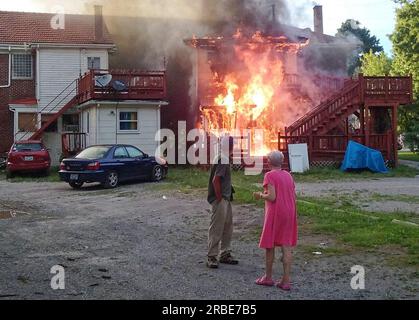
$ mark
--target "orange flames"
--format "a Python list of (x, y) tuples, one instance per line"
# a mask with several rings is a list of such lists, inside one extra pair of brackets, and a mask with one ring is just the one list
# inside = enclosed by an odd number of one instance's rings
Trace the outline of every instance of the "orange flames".
[[(256, 153), (259, 154), (271, 150), (269, 139), (276, 138), (278, 122), (275, 126), (272, 125), (273, 119), (272, 114), (279, 112), (281, 107), (279, 102), (275, 99), (279, 94), (278, 90), (284, 80), (284, 66), (276, 51), (276, 46), (261, 41), (266, 41), (259, 33), (252, 37), (251, 42), (239, 43), (235, 45), (235, 54), (239, 61), (243, 66), (243, 72), (240, 71), (232, 73), (226, 75), (221, 87), (224, 89), (224, 93), (218, 95), (215, 99), (215, 105), (224, 107), (228, 116), (235, 120), (230, 122), (230, 128), (224, 128), (229, 130), (255, 128), (263, 129), (268, 133), (267, 138), (268, 141), (261, 145)], [(238, 32), (234, 38), (238, 39), (242, 36)]]

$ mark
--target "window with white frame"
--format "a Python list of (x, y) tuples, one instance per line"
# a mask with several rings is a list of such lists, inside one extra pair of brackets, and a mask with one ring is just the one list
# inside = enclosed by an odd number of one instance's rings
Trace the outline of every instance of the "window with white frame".
[(31, 54), (13, 54), (12, 57), (12, 75), (13, 79), (32, 79), (33, 77), (33, 59)]
[(100, 57), (88, 57), (88, 69), (91, 70), (100, 70), (101, 68), (101, 62)]
[(138, 119), (138, 112), (136, 111), (132, 112), (124, 111), (120, 111), (119, 114), (119, 131), (133, 132), (137, 132), (139, 130)]

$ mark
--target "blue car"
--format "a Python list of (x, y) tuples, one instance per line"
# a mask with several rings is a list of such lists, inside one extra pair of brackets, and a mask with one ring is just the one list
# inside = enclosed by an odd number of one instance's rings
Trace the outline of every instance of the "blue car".
[(73, 189), (80, 189), (86, 183), (100, 183), (106, 188), (116, 188), (120, 182), (132, 180), (149, 179), (153, 181), (160, 181), (165, 178), (168, 172), (168, 165), (165, 160), (147, 155), (139, 149), (130, 145), (97, 145), (85, 149), (74, 158), (70, 159), (64, 159), (61, 164), (59, 173), (61, 181), (67, 182)]

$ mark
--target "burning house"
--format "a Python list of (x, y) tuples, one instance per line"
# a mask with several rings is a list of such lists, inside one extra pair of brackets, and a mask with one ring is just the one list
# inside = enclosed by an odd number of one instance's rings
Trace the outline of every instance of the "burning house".
[(265, 129), (265, 144), (252, 151), (257, 154), (276, 148), (278, 144), (278, 132), (282, 132), (297, 119), (307, 113), (312, 107), (343, 87), (346, 64), (346, 56), (330, 71), (322, 69), (320, 63), (313, 58), (313, 51), (320, 48), (324, 51), (335, 49), (336, 38), (322, 34), (321, 7), (315, 7), (315, 31), (282, 25), (273, 20), (266, 25), (264, 30), (258, 30), (244, 25), (238, 26), (234, 34), (227, 34), (219, 36), (186, 39), (185, 43), (196, 50), (196, 94), (197, 110), (199, 110), (198, 125), (209, 131), (220, 129), (225, 129), (229, 131), (256, 128)]
[[(361, 77), (355, 81), (347, 77), (347, 59), (357, 47), (357, 43), (323, 34), (322, 7), (317, 5), (314, 9), (314, 31), (292, 27), (277, 22), (274, 6), (272, 20), (254, 23), (256, 17), (248, 12), (236, 27), (218, 35), (190, 38), (183, 41), (195, 51), (193, 108), (196, 112), (196, 125), (211, 134), (223, 130), (232, 134), (246, 130), (247, 137), (240, 136), (245, 145), (242, 149), (255, 156), (264, 155), (270, 150), (279, 149), (287, 152), (289, 143), (308, 143), (311, 162), (334, 163), (342, 161), (348, 140), (353, 139), (383, 151), (388, 160), (396, 161), (396, 150), (397, 106), (410, 101), (409, 78), (388, 79), (368, 79)], [(371, 122), (376, 110), (383, 107), (388, 114), (389, 124), (387, 130), (380, 132), (374, 131)], [(263, 143), (253, 144), (255, 128), (263, 130)], [(349, 120), (356, 117), (356, 126)], [(369, 97), (364, 96), (366, 92), (370, 93)], [(390, 96), (397, 91), (398, 95)]]

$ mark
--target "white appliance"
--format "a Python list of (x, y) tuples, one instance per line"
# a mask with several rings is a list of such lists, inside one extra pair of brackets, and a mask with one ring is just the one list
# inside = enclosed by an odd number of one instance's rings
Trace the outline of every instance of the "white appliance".
[(309, 170), (310, 169), (308, 153), (308, 145), (306, 144), (290, 144), (289, 146), (288, 144), (289, 156), (289, 160), (291, 172), (296, 173), (303, 173)]

